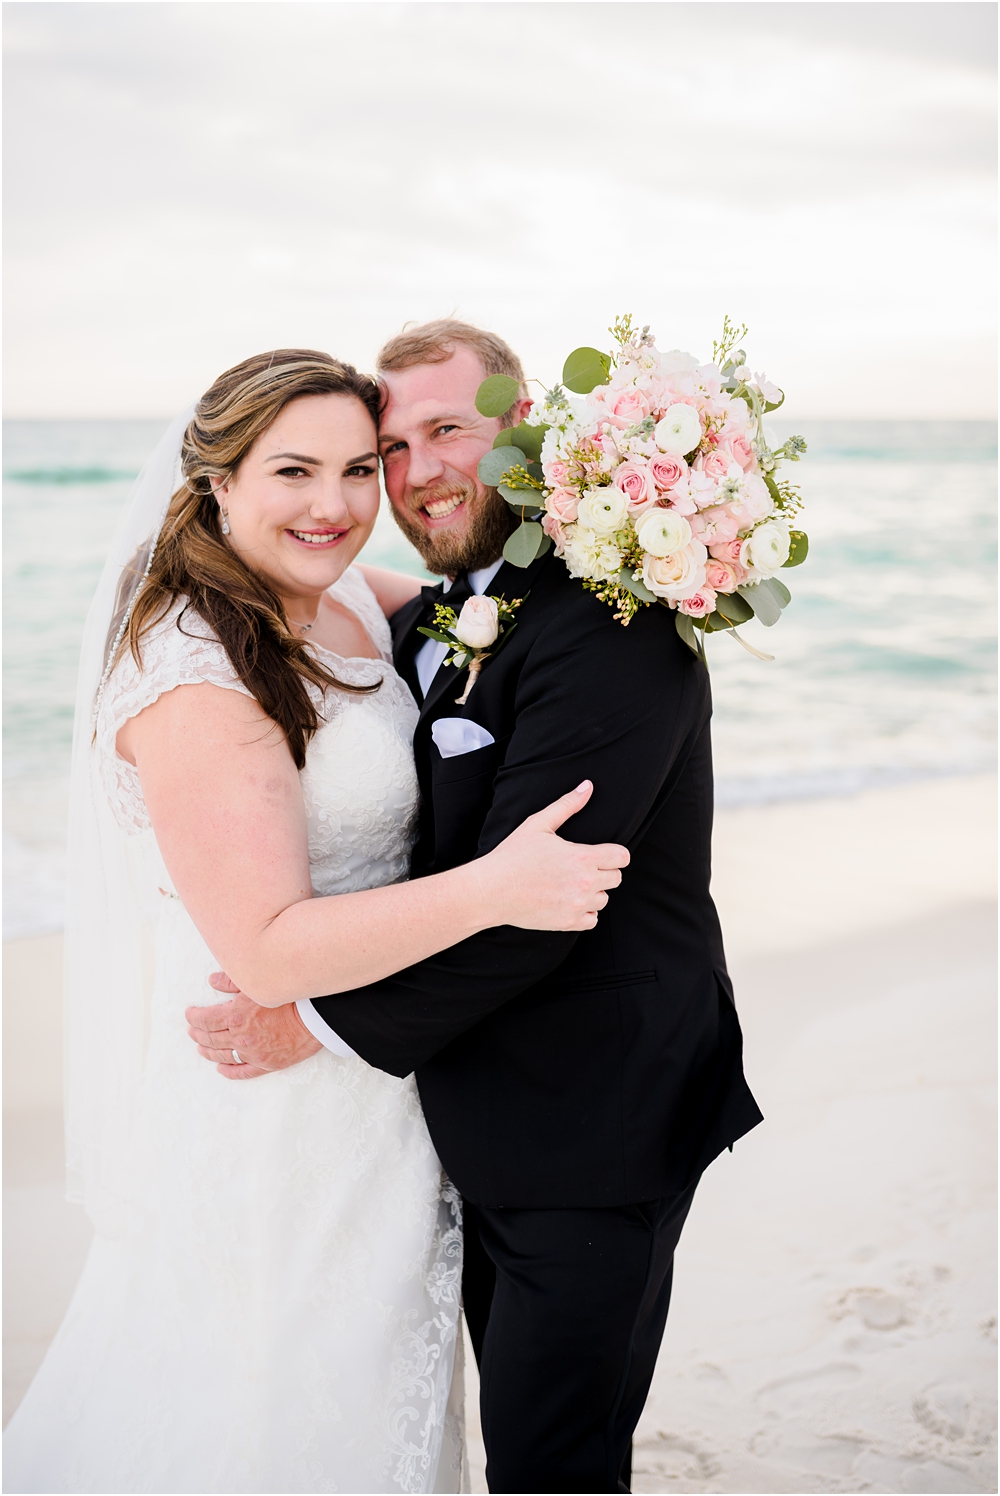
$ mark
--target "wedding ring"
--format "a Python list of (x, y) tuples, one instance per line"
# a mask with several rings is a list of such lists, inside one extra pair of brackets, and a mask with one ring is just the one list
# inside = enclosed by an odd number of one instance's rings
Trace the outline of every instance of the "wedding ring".
[(245, 1063), (245, 1062), (240, 1056), (236, 1049), (231, 1049), (234, 1064), (241, 1065)]

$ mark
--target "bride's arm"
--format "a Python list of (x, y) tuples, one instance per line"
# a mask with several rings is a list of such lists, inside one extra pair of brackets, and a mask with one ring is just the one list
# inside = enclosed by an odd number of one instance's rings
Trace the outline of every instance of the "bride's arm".
[(310, 881), (306, 819), (299, 777), (282, 735), (253, 699), (234, 690), (201, 684), (174, 688), (123, 726), (118, 735), (118, 752), (136, 765), (158, 845), (180, 898), (219, 964), (255, 1003), (270, 1006), (361, 987), (411, 965), (491, 926), (573, 930), (592, 928), (629, 857), (625, 848), (581, 846), (554, 835), (556, 827), (586, 804), (590, 787), (573, 792), (532, 818), (490, 854), (460, 868), (412, 882), (331, 897), (313, 898)]
[(424, 584), (416, 577), (391, 570), (360, 563), (359, 567), (386, 617), (390, 617), (419, 593)]

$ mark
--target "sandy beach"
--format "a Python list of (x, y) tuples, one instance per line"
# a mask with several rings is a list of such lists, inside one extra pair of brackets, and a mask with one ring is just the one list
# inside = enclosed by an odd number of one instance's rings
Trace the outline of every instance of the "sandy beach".
[[(994, 780), (980, 776), (925, 780), (842, 799), (795, 801), (720, 812), (715, 836), (715, 882), (746, 1040), (746, 1069), (767, 1121), (707, 1171), (678, 1252), (673, 1306), (650, 1400), (637, 1433), (635, 1489), (640, 1492), (984, 1492), (996, 1490), (995, 1407)], [(86, 1252), (90, 1232), (80, 1211), (61, 1200), (59, 936), (5, 944), (5, 1421), (16, 1407), (62, 1316)], [(473, 1491), (487, 1489), (472, 1416)], [(477, 1388), (471, 1368), (466, 1383), (472, 1415)]]

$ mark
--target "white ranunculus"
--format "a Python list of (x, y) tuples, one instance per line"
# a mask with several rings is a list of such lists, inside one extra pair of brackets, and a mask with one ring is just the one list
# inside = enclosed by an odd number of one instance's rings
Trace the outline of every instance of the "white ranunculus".
[(779, 518), (772, 518), (757, 526), (744, 542), (741, 551), (741, 559), (744, 565), (751, 567), (763, 575), (771, 575), (782, 567), (789, 557), (790, 549), (790, 536), (787, 522)]
[(580, 525), (601, 535), (612, 535), (625, 525), (628, 514), (627, 496), (615, 485), (587, 488), (583, 494), (579, 504), (577, 520)]
[(653, 434), (657, 447), (662, 451), (675, 455), (684, 456), (698, 446), (702, 436), (701, 423), (696, 408), (684, 403), (677, 403), (668, 407), (663, 417), (656, 426)]
[(496, 641), (499, 631), (497, 602), (493, 598), (484, 596), (473, 596), (465, 602), (458, 617), (454, 632), (457, 638), (471, 649), (480, 649), (487, 648)]
[(571, 576), (588, 578), (599, 581), (612, 580), (618, 576), (622, 563), (621, 553), (608, 537), (577, 524), (568, 529), (564, 553), (564, 558)]
[(659, 370), (663, 375), (667, 375), (680, 372), (691, 372), (698, 368), (698, 360), (690, 354), (677, 349), (659, 353)]
[(648, 554), (643, 558), (642, 578), (645, 584), (655, 595), (674, 603), (692, 597), (705, 585), (708, 551), (700, 541), (692, 540), (687, 546), (665, 557), (658, 557)]
[(636, 524), (636, 537), (643, 551), (657, 557), (665, 557), (683, 549), (691, 541), (692, 533), (688, 520), (676, 511), (660, 507), (655, 507), (641, 515)]

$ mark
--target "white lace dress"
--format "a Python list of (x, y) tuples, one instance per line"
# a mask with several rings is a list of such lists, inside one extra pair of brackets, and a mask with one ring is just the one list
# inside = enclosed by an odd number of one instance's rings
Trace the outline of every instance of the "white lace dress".
[[(176, 685), (204, 681), (243, 691), (213, 637), (186, 638), (176, 627), (177, 608), (147, 640), (141, 675), (127, 656), (114, 673), (101, 708), (97, 745), (117, 820), (144, 855), (151, 889), (159, 888), (156, 960), (142, 1121), (135, 1140), (129, 1229), (120, 1242), (97, 1237), (66, 1319), (5, 1437), (5, 1491), (22, 1492), (454, 1492), (464, 1489), (459, 1303), (462, 1263), (460, 1201), (443, 1173), (426, 1130), (413, 1077), (401, 1080), (325, 1050), (293, 1068), (241, 1084), (225, 1080), (199, 1055), (185, 1032), (184, 1008), (214, 1000), (205, 978), (218, 966), (171, 887), (151, 832), (136, 772), (114, 752), (120, 724)], [(332, 591), (361, 618), (384, 660), (329, 659), (340, 679), (383, 682), (371, 696), (329, 692), (301, 777), (307, 811), (313, 887), (321, 896), (384, 885), (406, 876), (418, 797), (410, 744), (417, 708), (389, 662), (389, 630), (360, 572), (350, 569)], [(184, 630), (209, 633), (189, 612)]]

